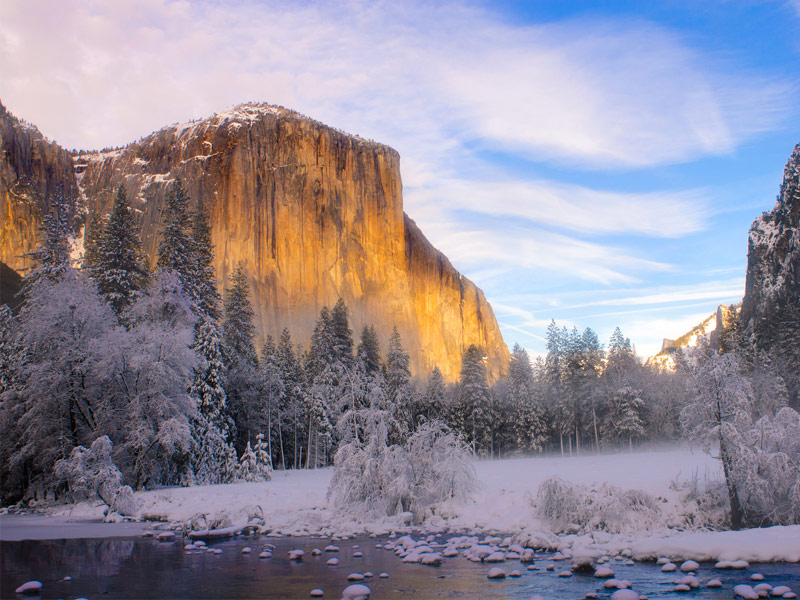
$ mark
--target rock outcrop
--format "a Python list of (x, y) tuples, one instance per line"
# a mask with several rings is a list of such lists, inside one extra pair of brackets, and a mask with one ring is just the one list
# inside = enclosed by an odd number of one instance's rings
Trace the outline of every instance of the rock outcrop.
[(41, 217), (48, 212), (51, 199), (57, 194), (62, 194), (76, 209), (74, 217), (81, 211), (77, 203), (78, 191), (71, 154), (58, 145), (45, 139), (38, 129), (17, 119), (0, 103), (0, 261), (17, 271), (25, 271), (30, 265), (30, 259), (24, 255), (37, 246)]
[[(384, 350), (391, 330), (396, 326), (411, 357), (411, 372), (421, 376), (437, 365), (447, 380), (458, 379), (463, 350), (473, 343), (484, 350), (489, 378), (496, 379), (510, 357), (492, 311), (481, 290), (461, 274), (428, 241), (403, 210), (399, 155), (391, 148), (340, 132), (286, 109), (260, 104), (247, 104), (200, 121), (165, 128), (119, 150), (74, 155), (76, 179), (90, 215), (110, 212), (115, 187), (124, 185), (140, 222), (143, 244), (150, 261), (154, 263), (165, 195), (169, 186), (179, 177), (195, 202), (202, 201), (210, 212), (218, 278), (223, 286), (237, 263), (242, 262), (249, 274), (260, 333), (277, 335), (286, 326), (295, 340), (307, 344), (320, 309), (342, 297), (350, 310), (351, 324), (357, 337), (363, 325), (373, 324), (380, 333)], [(4, 240), (4, 253), (19, 253), (32, 245), (32, 236)], [(33, 230), (36, 219), (24, 221)]]
[(716, 312), (687, 332), (675, 339), (664, 338), (661, 350), (656, 354), (648, 358), (645, 363), (661, 370), (674, 370), (676, 366), (675, 361), (675, 355), (678, 350), (695, 348), (702, 343), (707, 343), (717, 351), (728, 349), (730, 344), (730, 335), (735, 330), (737, 317), (739, 313), (740, 305), (719, 305)]
[(800, 408), (800, 143), (795, 148), (784, 170), (783, 180), (775, 207), (770, 211), (764, 213), (754, 221), (749, 234), (746, 286), (739, 323), (740, 333), (744, 342), (759, 354), (767, 354), (783, 375), (793, 404)]

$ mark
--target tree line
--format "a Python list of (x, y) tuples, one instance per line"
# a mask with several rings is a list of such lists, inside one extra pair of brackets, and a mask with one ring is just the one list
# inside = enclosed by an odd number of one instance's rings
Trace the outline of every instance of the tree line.
[[(605, 348), (591, 328), (581, 331), (551, 324), (547, 331), (547, 355), (534, 360), (517, 344), (499, 380), (489, 383), (482, 349), (472, 345), (464, 351), (459, 381), (446, 384), (438, 368), (412, 379), (400, 332), (392, 330), (384, 356), (375, 327), (369, 324), (355, 337), (344, 301), (321, 309), (307, 349), (296, 343), (285, 328), (276, 339), (268, 334), (259, 350), (249, 286), (242, 264), (235, 267), (223, 295), (218, 292), (208, 216), (201, 201), (192, 211), (189, 197), (179, 180), (167, 191), (155, 269), (148, 269), (129, 202), (122, 186), (117, 190), (111, 214), (105, 219), (93, 218), (86, 227), (84, 260), (77, 266), (70, 257), (68, 203), (57, 199), (43, 221), (41, 243), (31, 256), (35, 265), (24, 279), (23, 304), (17, 315), (0, 306), (0, 492), (4, 503), (64, 495), (77, 485), (80, 462), (97, 450), (103, 462), (119, 469), (119, 481), (136, 489), (165, 485), (208, 484), (268, 479), (273, 469), (317, 468), (334, 464), (339, 449), (352, 453), (372, 447), (379, 422), (380, 448), (411, 448), (418, 439), (449, 439), (450, 430), (477, 455), (492, 458), (549, 451), (567, 454), (678, 439), (684, 434), (702, 438), (690, 415), (701, 413), (696, 403), (708, 392), (704, 369), (717, 352), (676, 352), (676, 371), (661, 371), (644, 364), (618, 327)], [(752, 362), (740, 369), (750, 398), (749, 421), (778, 413), (785, 402), (779, 379)]]

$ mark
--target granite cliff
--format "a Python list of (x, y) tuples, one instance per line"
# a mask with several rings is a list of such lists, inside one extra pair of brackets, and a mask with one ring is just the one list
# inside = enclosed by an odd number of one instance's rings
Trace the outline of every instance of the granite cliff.
[(30, 265), (30, 260), (24, 255), (36, 247), (39, 233), (38, 229), (42, 216), (48, 212), (51, 199), (57, 194), (63, 194), (79, 212), (77, 183), (73, 170), (73, 162), (70, 153), (54, 143), (49, 141), (33, 126), (17, 119), (0, 103), (0, 261), (16, 271), (25, 271)]
[[(296, 340), (307, 344), (320, 309), (342, 297), (349, 307), (352, 327), (357, 336), (364, 324), (373, 324), (382, 335), (383, 350), (393, 326), (397, 328), (410, 355), (412, 373), (421, 376), (437, 365), (447, 380), (458, 378), (463, 350), (473, 343), (484, 349), (490, 379), (498, 377), (509, 356), (493, 313), (481, 290), (457, 271), (443, 254), (434, 248), (403, 210), (399, 155), (388, 147), (341, 132), (286, 109), (263, 104), (247, 104), (200, 121), (167, 127), (119, 150), (74, 155), (74, 178), (89, 215), (109, 212), (116, 186), (124, 185), (140, 221), (143, 245), (150, 261), (154, 262), (165, 194), (171, 182), (180, 177), (195, 203), (201, 199), (210, 212), (218, 278), (223, 286), (237, 263), (242, 261), (250, 277), (259, 331), (275, 335), (287, 326)], [(3, 237), (3, 256), (22, 253), (33, 245), (34, 236)], [(38, 212), (23, 221), (35, 232)]]
[(764, 213), (752, 223), (748, 241), (748, 259), (745, 294), (738, 325), (743, 342), (758, 354), (768, 356), (770, 361), (782, 373), (788, 389), (790, 404), (800, 408), (800, 143), (794, 149), (784, 169), (783, 179), (775, 206), (772, 210)]

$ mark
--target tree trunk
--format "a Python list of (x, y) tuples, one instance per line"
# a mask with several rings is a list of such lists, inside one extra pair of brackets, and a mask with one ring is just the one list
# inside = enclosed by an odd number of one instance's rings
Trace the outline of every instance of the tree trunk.
[(723, 465), (723, 469), (726, 482), (731, 510), (731, 529), (736, 530), (742, 529), (744, 525), (744, 519), (742, 507), (739, 501), (736, 486), (731, 473), (731, 457), (726, 443), (720, 438), (720, 457)]
[(277, 416), (278, 420), (279, 444), (279, 448), (281, 456), (281, 462), (282, 470), (286, 471), (286, 466), (284, 452), (283, 436), (281, 413), (279, 408)]
[(308, 444), (306, 456), (306, 469), (310, 469), (310, 460), (312, 443), (313, 425), (313, 416), (309, 414), (308, 437), (308, 441), (307, 439)]

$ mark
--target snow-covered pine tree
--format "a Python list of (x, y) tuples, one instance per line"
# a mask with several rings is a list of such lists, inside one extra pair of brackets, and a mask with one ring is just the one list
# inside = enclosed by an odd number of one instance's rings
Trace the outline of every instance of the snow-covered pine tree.
[(458, 391), (457, 404), (454, 411), (454, 415), (458, 430), (462, 432), (465, 438), (471, 445), (475, 452), (489, 450), (488, 427), (488, 418), (490, 407), (490, 399), (485, 366), (481, 350), (473, 344), (468, 347), (463, 356)]
[[(267, 434), (266, 450), (271, 458), (274, 454), (274, 448), (281, 443), (283, 428), (282, 412), (281, 408), (284, 402), (285, 390), (284, 382), (281, 378), (281, 371), (277, 354), (277, 349), (271, 335), (267, 335), (262, 349), (259, 370), (259, 387), (262, 398), (262, 418)], [(259, 432), (258, 436), (263, 437), (263, 433)]]
[(240, 263), (233, 272), (225, 297), (225, 319), (223, 325), (223, 337), (225, 353), (228, 363), (228, 371), (225, 383), (228, 410), (234, 422), (235, 438), (235, 447), (244, 451), (245, 443), (261, 430), (260, 421), (262, 411), (258, 405), (257, 378), (256, 370), (258, 365), (254, 341), (255, 336), (254, 313), (250, 298), (250, 287), (242, 264)]
[(3, 401), (3, 393), (7, 390), (11, 389), (13, 378), (13, 367), (12, 358), (13, 354), (11, 336), (12, 313), (10, 308), (5, 303), (0, 306), (0, 407), (2, 407)]
[(389, 400), (394, 419), (399, 423), (399, 430), (395, 432), (390, 431), (390, 443), (402, 444), (413, 426), (413, 406), (415, 398), (415, 393), (410, 379), (409, 360), (409, 354), (404, 350), (399, 333), (395, 327), (390, 338), (387, 353), (386, 373), (385, 377), (386, 387), (386, 393)]
[(217, 426), (199, 414), (192, 422), (192, 433), (190, 461), (191, 465), (191, 472), (187, 474), (189, 481), (201, 485), (228, 483), (235, 480), (238, 467), (235, 451), (222, 432)]
[(334, 363), (340, 363), (343, 368), (351, 368), (354, 361), (352, 331), (349, 324), (348, 310), (343, 300), (340, 297), (330, 313), (330, 333)]
[(120, 184), (116, 194), (111, 214), (98, 244), (98, 250), (95, 267), (90, 271), (97, 284), (98, 292), (111, 306), (118, 318), (122, 318), (123, 314), (132, 303), (144, 286), (147, 276), (139, 234), (124, 188)]
[(198, 203), (197, 210), (193, 213), (192, 222), (192, 234), (195, 268), (193, 275), (194, 283), (192, 287), (196, 290), (196, 302), (201, 313), (207, 315), (215, 322), (221, 318), (221, 300), (217, 285), (216, 273), (214, 267), (214, 250), (211, 238), (211, 230), (208, 214), (205, 205), (201, 199)]
[(195, 284), (196, 265), (195, 260), (195, 245), (190, 228), (189, 205), (189, 197), (180, 179), (177, 179), (167, 192), (162, 218), (162, 224), (161, 237), (158, 248), (157, 266), (161, 269), (169, 269), (177, 273), (185, 292), (193, 302), (197, 304), (198, 294)]
[(376, 330), (373, 325), (365, 326), (362, 331), (356, 354), (363, 360), (367, 374), (371, 375), (381, 370), (381, 366), (380, 347)]
[(199, 412), (204, 418), (218, 426), (222, 432), (227, 429), (226, 416), (226, 396), (223, 384), (225, 370), (222, 343), (218, 329), (210, 316), (204, 315), (199, 318), (195, 333), (193, 346), (200, 359), (200, 364), (195, 372), (191, 389), (191, 393), (198, 398)]
[(537, 396), (537, 388), (531, 363), (526, 350), (515, 344), (509, 363), (507, 382), (508, 405), (511, 413), (509, 421), (511, 428), (513, 446), (521, 452), (541, 451), (545, 436), (545, 426), (543, 422), (543, 408)]
[(302, 453), (307, 444), (307, 438), (308, 434), (307, 425), (305, 380), (303, 368), (294, 349), (288, 329), (284, 329), (281, 334), (276, 351), (277, 364), (280, 371), (280, 378), (284, 386), (284, 394), (279, 409), (283, 420), (287, 425), (284, 429), (279, 445), (281, 464), (284, 469), (288, 466), (299, 468), (302, 464)]
[(606, 407), (602, 420), (602, 431), (604, 439), (616, 443), (627, 441), (632, 452), (632, 438), (641, 438), (645, 433), (643, 416), (645, 405), (641, 392), (628, 386), (624, 386), (617, 391)]
[(261, 476), (258, 461), (249, 441), (248, 441), (244, 450), (240, 458), (238, 473), (238, 479), (248, 482), (254, 482), (259, 481)]
[[(229, 441), (229, 435), (231, 424), (226, 405), (226, 396), (223, 384), (225, 373), (221, 340), (218, 328), (209, 315), (202, 313), (195, 328), (193, 347), (199, 359), (199, 364), (194, 370), (192, 385), (189, 392), (198, 400), (198, 417), (192, 420), (192, 469), (196, 483), (205, 484), (224, 483), (233, 480), (237, 466), (235, 453)], [(232, 468), (228, 463), (233, 455), (234, 462)]]
[(108, 219), (99, 215), (95, 212), (90, 214), (84, 235), (84, 252), (81, 264), (81, 268), (90, 273), (98, 266), (100, 254), (100, 249), (101, 243)]
[(57, 193), (52, 198), (49, 212), (43, 217), (40, 229), (40, 242), (36, 249), (27, 255), (34, 263), (33, 267), (27, 274), (24, 280), (24, 290), (28, 290), (42, 278), (55, 280), (72, 265), (71, 250), (69, 238), (72, 232), (69, 222), (70, 202), (61, 193)]
[(264, 436), (262, 433), (258, 433), (256, 437), (256, 443), (253, 449), (253, 452), (255, 456), (260, 480), (265, 481), (270, 481), (272, 476), (273, 471), (271, 454), (269, 453), (267, 444), (264, 441)]
[(414, 424), (415, 428), (422, 423), (434, 419), (439, 419), (444, 420), (446, 409), (446, 389), (444, 380), (439, 367), (435, 365), (428, 378), (424, 393), (418, 397), (418, 401), (415, 403), (414, 418)]
[(234, 270), (230, 279), (230, 284), (226, 290), (225, 303), (225, 316), (223, 327), (225, 347), (232, 366), (239, 362), (245, 362), (255, 366), (257, 362), (257, 356), (254, 342), (256, 331), (254, 320), (255, 315), (250, 298), (250, 287), (243, 264), (239, 263)]

